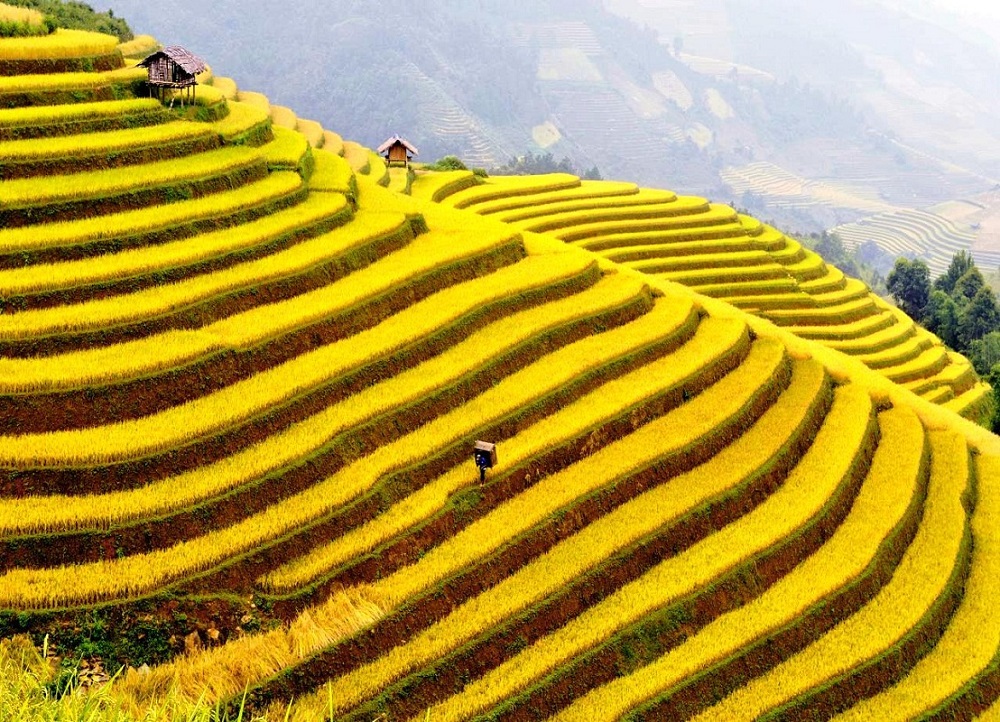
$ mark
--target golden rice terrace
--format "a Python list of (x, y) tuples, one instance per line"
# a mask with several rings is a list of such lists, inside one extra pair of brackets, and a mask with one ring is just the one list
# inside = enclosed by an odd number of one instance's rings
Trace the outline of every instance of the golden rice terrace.
[[(469, 173), (421, 174), (411, 188), (373, 152), (209, 73), (201, 76), (195, 106), (172, 109), (146, 96), (136, 61), (156, 47), (148, 37), (121, 48), (105, 36), (60, 30), (51, 36), (0, 40), (0, 609), (0, 633), (45, 635), (64, 654), (88, 642), (134, 668), (111, 683), (110, 694), (137, 714), (168, 696), (249, 707), (296, 720), (430, 720), (943, 719), (999, 716), (1000, 440), (970, 421), (988, 410), (990, 394), (964, 358), (782, 233), (701, 198), (567, 176), (476, 179)], [(476, 440), (496, 442), (500, 461), (481, 484), (471, 454)]]

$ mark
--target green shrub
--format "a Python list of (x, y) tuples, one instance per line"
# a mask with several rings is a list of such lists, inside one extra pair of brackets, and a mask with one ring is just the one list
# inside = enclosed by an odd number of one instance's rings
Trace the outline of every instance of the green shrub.
[(456, 156), (452, 155), (448, 155), (427, 166), (426, 169), (433, 171), (444, 171), (469, 170), (464, 162)]
[[(46, 32), (50, 32), (57, 27), (94, 31), (116, 36), (123, 42), (133, 39), (134, 35), (124, 19), (115, 17), (113, 10), (98, 12), (88, 4), (74, 0), (6, 0), (6, 4), (38, 10), (46, 16), (43, 26), (50, 28)], [(4, 36), (1, 29), (0, 36)]]

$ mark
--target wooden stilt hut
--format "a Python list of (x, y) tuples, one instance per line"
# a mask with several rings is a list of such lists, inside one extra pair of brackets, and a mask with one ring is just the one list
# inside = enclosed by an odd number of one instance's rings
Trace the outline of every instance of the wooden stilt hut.
[(379, 154), (383, 155), (388, 166), (399, 166), (408, 167), (409, 162), (420, 152), (410, 143), (397, 134), (385, 141), (377, 150)]
[(185, 99), (190, 100), (194, 97), (197, 75), (208, 69), (204, 61), (180, 46), (169, 46), (147, 57), (139, 65), (148, 69), (148, 82), (151, 96), (155, 95), (162, 100), (175, 89), (181, 91), (182, 106)]

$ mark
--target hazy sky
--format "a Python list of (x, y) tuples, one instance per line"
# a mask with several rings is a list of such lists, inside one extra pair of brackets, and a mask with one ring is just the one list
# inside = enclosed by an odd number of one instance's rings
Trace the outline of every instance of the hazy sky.
[(948, 14), (959, 16), (974, 20), (986, 20), (997, 23), (996, 29), (1000, 29), (1000, 3), (996, 0), (888, 0), (887, 4), (891, 4), (906, 9), (912, 9), (930, 5)]
[(993, 18), (1000, 19), (1000, 5), (994, 0), (953, 0), (949, 3), (944, 0), (935, 0), (936, 4), (961, 14), (968, 12)]

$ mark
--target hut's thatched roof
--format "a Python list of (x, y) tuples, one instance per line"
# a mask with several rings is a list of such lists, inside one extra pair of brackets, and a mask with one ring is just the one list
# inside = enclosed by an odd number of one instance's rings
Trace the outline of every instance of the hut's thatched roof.
[(387, 151), (389, 148), (398, 143), (402, 145), (410, 152), (414, 155), (419, 155), (419, 152), (416, 147), (406, 140), (402, 138), (398, 134), (386, 140), (383, 144), (378, 147), (377, 152), (381, 154)]
[(208, 69), (204, 61), (181, 46), (169, 46), (149, 56), (140, 63), (140, 66), (147, 67), (160, 56), (165, 56), (192, 75), (200, 74)]

